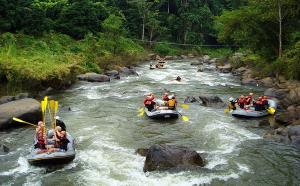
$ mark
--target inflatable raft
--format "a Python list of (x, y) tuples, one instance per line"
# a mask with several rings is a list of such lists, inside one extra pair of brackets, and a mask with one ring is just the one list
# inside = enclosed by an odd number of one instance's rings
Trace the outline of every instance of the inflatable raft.
[[(257, 118), (266, 116), (270, 114), (267, 110), (255, 111), (254, 108), (252, 108), (247, 110), (243, 109), (239, 109), (231, 111), (231, 115), (235, 117), (244, 118)], [(269, 99), (268, 101), (269, 107), (270, 108), (276, 109), (277, 107), (277, 102), (273, 100)]]
[(152, 119), (177, 119), (179, 116), (179, 112), (175, 110), (156, 110), (151, 112), (146, 108), (145, 107), (145, 112), (148, 117)]
[[(36, 153), (41, 149), (33, 149), (27, 159), (30, 164), (35, 165), (45, 165), (64, 164), (70, 162), (75, 158), (75, 148), (74, 139), (67, 131), (66, 135), (67, 139), (71, 142), (69, 142), (67, 147), (67, 151), (62, 151), (46, 153)], [(53, 135), (53, 133), (51, 129), (48, 133), (48, 137), (54, 136)]]

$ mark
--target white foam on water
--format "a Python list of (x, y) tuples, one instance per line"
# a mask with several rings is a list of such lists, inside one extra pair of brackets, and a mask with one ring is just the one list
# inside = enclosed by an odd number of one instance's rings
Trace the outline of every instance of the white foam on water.
[(20, 174), (28, 172), (29, 168), (29, 165), (26, 158), (22, 157), (19, 157), (18, 162), (17, 160), (18, 166), (15, 168), (11, 169), (7, 171), (1, 172), (0, 173), (1, 176), (8, 176), (16, 174)]

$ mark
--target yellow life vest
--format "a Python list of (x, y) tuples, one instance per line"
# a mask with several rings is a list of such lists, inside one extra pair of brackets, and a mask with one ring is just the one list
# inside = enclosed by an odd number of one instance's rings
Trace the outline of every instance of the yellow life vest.
[(175, 106), (176, 100), (174, 99), (170, 99), (168, 102), (168, 107), (170, 108), (174, 108)]

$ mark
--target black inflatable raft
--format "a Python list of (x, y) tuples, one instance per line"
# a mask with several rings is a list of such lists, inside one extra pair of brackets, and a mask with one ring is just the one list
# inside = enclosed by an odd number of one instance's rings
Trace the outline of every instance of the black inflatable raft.
[[(71, 162), (75, 157), (75, 148), (74, 139), (68, 132), (66, 133), (67, 139), (71, 142), (69, 142), (67, 147), (67, 151), (63, 151), (47, 153), (42, 153), (38, 154), (39, 149), (32, 149), (31, 153), (27, 158), (28, 162), (33, 165), (46, 165), (63, 164)], [(53, 133), (51, 129), (48, 133), (48, 137), (52, 135), (53, 137)]]

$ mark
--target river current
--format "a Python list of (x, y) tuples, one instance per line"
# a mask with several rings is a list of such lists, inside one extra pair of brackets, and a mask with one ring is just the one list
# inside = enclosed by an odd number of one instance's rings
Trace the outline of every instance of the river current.
[[(165, 88), (175, 93), (180, 104), (186, 96), (217, 95), (226, 100), (231, 96), (235, 97), (241, 94), (246, 94), (250, 91), (260, 94), (263, 90), (258, 87), (242, 86), (237, 78), (229, 74), (222, 74), (214, 71), (198, 72), (196, 67), (190, 65), (190, 61), (169, 61), (167, 70), (149, 70), (149, 64), (143, 64), (136, 68), (140, 76), (127, 77), (107, 83), (96, 83), (80, 82), (76, 84), (69, 90), (54, 95), (61, 105), (60, 114), (67, 126), (67, 130), (76, 138), (76, 157), (72, 163), (57, 167), (36, 167), (28, 164), (26, 158), (32, 146), (34, 129), (26, 127), (0, 132), (0, 141), (8, 145), (10, 153), (0, 155), (0, 185), (97, 185), (220, 185), (300, 185), (300, 151), (293, 147), (272, 141), (265, 140), (261, 137), (266, 130), (253, 127), (258, 124), (259, 120), (243, 120), (234, 118), (224, 113), (223, 109), (215, 109), (201, 106), (197, 103), (191, 104), (189, 109), (178, 109), (182, 114), (188, 116), (191, 121), (185, 122), (180, 120), (160, 122), (151, 120), (146, 117), (139, 117), (137, 110), (141, 108), (144, 96), (151, 91), (160, 98)], [(136, 148), (147, 148), (154, 144), (164, 144), (181, 145), (190, 147), (199, 152), (207, 154), (207, 165), (202, 169), (174, 172), (157, 172), (143, 173), (143, 167), (144, 157), (135, 154)], [(182, 77), (182, 83), (176, 83), (172, 80), (178, 75)]]

